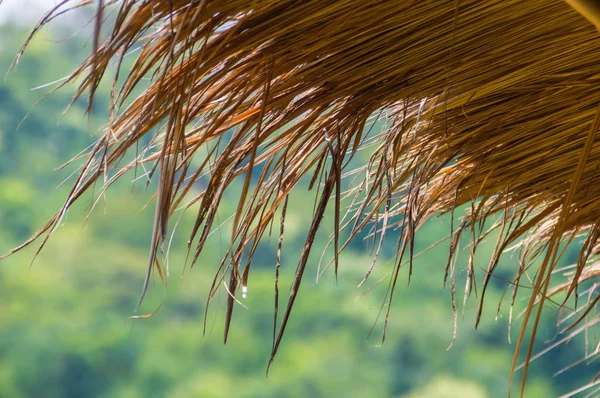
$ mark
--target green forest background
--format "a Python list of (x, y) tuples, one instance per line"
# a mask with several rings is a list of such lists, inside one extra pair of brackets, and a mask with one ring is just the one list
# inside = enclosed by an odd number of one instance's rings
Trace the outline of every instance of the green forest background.
[[(507, 285), (501, 278), (493, 278), (479, 331), (473, 328), (477, 297), (470, 297), (464, 310), (460, 305), (457, 337), (450, 349), (454, 321), (449, 288), (442, 289), (448, 241), (418, 257), (410, 285), (404, 271), (398, 284), (385, 341), (381, 346), (381, 320), (376, 321), (388, 281), (362, 297), (366, 287), (356, 288), (370, 264), (369, 245), (358, 240), (342, 255), (339, 283), (329, 271), (315, 284), (318, 260), (331, 232), (332, 217), (327, 217), (279, 353), (266, 378), (265, 373), (271, 346), (276, 237), (261, 245), (254, 259), (245, 309), (237, 305), (227, 346), (222, 344), (225, 296), (216, 299), (208, 309), (206, 335), (202, 334), (207, 291), (229, 236), (226, 228), (215, 234), (197, 264), (182, 277), (187, 233), (194, 217), (193, 211), (183, 214), (169, 257), (170, 275), (165, 293), (157, 276), (138, 315), (152, 312), (163, 302), (161, 309), (149, 319), (132, 320), (145, 273), (153, 210), (143, 179), (132, 184), (134, 176), (115, 185), (84, 222), (92, 197), (88, 197), (72, 209), (63, 224), (31, 266), (37, 245), (0, 262), (0, 397), (462, 397), (467, 398), (506, 397), (513, 346), (508, 341), (508, 293), (497, 316), (498, 304)], [(91, 118), (84, 117), (85, 103), (79, 101), (63, 116), (73, 92), (73, 86), (60, 91), (38, 104), (19, 128), (19, 123), (48, 88), (31, 89), (66, 76), (90, 51), (91, 43), (83, 38), (67, 38), (70, 34), (59, 27), (32, 43), (16, 70), (0, 83), (0, 250), (3, 254), (26, 239), (58, 209), (67, 194), (69, 183), (57, 188), (76, 168), (51, 172), (91, 143), (107, 116), (109, 87), (100, 87)], [(558, 396), (590, 381), (598, 365), (578, 366), (553, 377), (555, 373), (584, 356), (583, 339), (577, 339), (554, 350), (532, 363), (526, 397)], [(284, 244), (282, 291), (288, 286), (305, 238), (315, 195), (302, 187), (291, 200)], [(8, 22), (0, 27), (0, 70), (4, 75), (28, 32)], [(449, 234), (449, 217), (431, 220), (418, 235), (417, 252)], [(536, 351), (557, 334), (551, 306), (539, 332)], [(391, 236), (371, 280), (376, 281), (389, 271), (394, 248)], [(494, 243), (492, 239), (481, 246), (478, 270), (480, 282)], [(510, 280), (516, 271), (516, 258), (504, 256), (498, 274)], [(461, 304), (466, 262), (461, 261), (457, 270), (457, 293)], [(235, 194), (225, 196), (222, 222), (237, 205)], [(514, 344), (521, 323), (516, 321), (510, 334)], [(569, 250), (565, 262), (575, 262), (577, 250)], [(527, 304), (517, 299), (515, 315)]]

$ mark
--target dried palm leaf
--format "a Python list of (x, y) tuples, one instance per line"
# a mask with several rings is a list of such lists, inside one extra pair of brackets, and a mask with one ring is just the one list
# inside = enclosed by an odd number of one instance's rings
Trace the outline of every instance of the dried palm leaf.
[[(156, 256), (167, 235), (169, 220), (177, 208), (198, 205), (197, 218), (188, 238), (192, 264), (196, 261), (212, 228), (222, 198), (237, 179), (243, 186), (228, 248), (209, 293), (209, 302), (229, 272), (225, 340), (238, 291), (246, 292), (252, 254), (282, 208), (281, 235), (287, 198), (305, 175), (311, 179), (310, 187), (319, 186), (317, 203), (284, 315), (275, 334), (271, 359), (276, 353), (300, 287), (315, 236), (330, 201), (335, 214), (334, 262), (337, 275), (339, 251), (346, 247), (338, 232), (345, 224), (352, 239), (369, 224), (375, 223), (374, 234), (382, 239), (386, 229), (396, 226), (402, 233), (387, 300), (391, 304), (401, 265), (407, 259), (411, 273), (415, 233), (429, 217), (471, 203), (457, 230), (452, 230), (446, 276), (453, 280), (459, 237), (467, 231), (471, 241), (467, 295), (474, 285), (473, 260), (478, 243), (491, 232), (484, 228), (484, 221), (497, 213), (502, 215), (493, 227), (499, 237), (482, 286), (481, 300), (503, 252), (512, 245), (521, 244), (520, 267), (514, 282), (515, 293), (525, 274), (534, 281), (516, 348), (511, 375), (515, 372), (521, 346), (528, 343), (521, 395), (544, 302), (561, 291), (565, 302), (577, 293), (580, 282), (597, 278), (600, 219), (600, 186), (596, 177), (600, 161), (600, 140), (596, 137), (600, 121), (600, 38), (594, 24), (600, 27), (597, 1), (520, 1), (484, 0), (443, 1), (273, 0), (133, 0), (89, 2), (64, 1), (46, 15), (34, 32), (67, 9), (94, 2), (97, 6), (94, 52), (63, 84), (80, 79), (77, 98), (88, 91), (90, 102), (104, 75), (117, 70), (106, 132), (89, 152), (63, 208), (17, 251), (42, 237), (42, 248), (72, 203), (115, 166), (145, 135), (154, 134), (146, 150), (104, 182), (105, 189), (139, 163), (152, 163), (151, 174), (158, 173), (155, 218), (143, 298), (154, 266), (163, 275)], [(365, 180), (345, 193), (354, 203), (346, 217), (341, 216), (342, 177), (355, 153), (366, 144), (376, 145), (369, 162), (360, 172)], [(564, 244), (580, 233), (588, 237), (567, 284), (551, 285)], [(107, 7), (118, 8), (107, 39), (101, 38), (102, 14)], [(134, 49), (139, 51), (121, 86), (117, 84), (124, 55)], [(384, 115), (391, 124), (374, 136), (367, 131), (374, 119)], [(190, 161), (202, 147), (211, 153), (197, 168)], [(133, 99), (143, 79), (150, 79), (150, 86)], [(207, 182), (200, 194), (191, 189), (200, 178)], [(593, 290), (586, 308), (593, 309), (599, 300)], [(537, 256), (542, 260), (532, 274), (529, 269)], [(577, 322), (590, 323), (588, 310)], [(527, 342), (527, 326), (534, 328)]]

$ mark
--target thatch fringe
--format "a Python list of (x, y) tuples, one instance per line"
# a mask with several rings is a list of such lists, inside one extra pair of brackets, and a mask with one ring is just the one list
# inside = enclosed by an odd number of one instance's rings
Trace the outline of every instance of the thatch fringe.
[[(244, 182), (229, 247), (214, 280), (209, 302), (228, 273), (227, 334), (237, 293), (246, 287), (253, 252), (302, 176), (310, 176), (311, 186), (319, 186), (317, 204), (285, 312), (274, 338), (272, 357), (276, 354), (300, 285), (312, 244), (327, 206), (331, 202), (338, 226), (346, 224), (352, 238), (374, 221), (376, 236), (391, 226), (400, 227), (399, 253), (392, 274), (388, 299), (390, 305), (401, 266), (407, 259), (411, 273), (415, 232), (430, 216), (470, 203), (471, 209), (452, 233), (446, 275), (452, 278), (458, 240), (465, 232), (471, 239), (467, 295), (473, 287), (473, 261), (478, 244), (489, 232), (483, 222), (493, 214), (504, 214), (494, 227), (499, 237), (483, 283), (481, 298), (504, 250), (523, 239), (514, 292), (527, 274), (534, 286), (516, 346), (512, 375), (529, 325), (533, 325), (524, 368), (523, 384), (544, 302), (561, 291), (563, 302), (578, 294), (578, 284), (597, 277), (600, 228), (600, 186), (596, 178), (600, 160), (600, 141), (596, 136), (600, 114), (600, 36), (582, 15), (598, 25), (598, 14), (589, 1), (568, 1), (582, 16), (565, 2), (544, 0), (513, 1), (493, 0), (434, 1), (280, 0), (153, 0), (98, 1), (97, 21), (101, 21), (105, 7), (118, 8), (109, 36), (102, 40), (98, 22), (93, 53), (67, 81), (83, 78), (76, 96), (89, 92), (90, 103), (102, 77), (113, 72), (108, 63), (116, 59), (116, 77), (127, 75), (122, 86), (114, 85), (110, 120), (105, 133), (91, 151), (62, 209), (24, 246), (43, 236), (43, 245), (69, 207), (146, 135), (158, 129), (149, 146), (137, 158), (106, 181), (105, 187), (141, 162), (153, 162), (151, 174), (158, 173), (155, 219), (143, 299), (153, 267), (163, 276), (156, 254), (166, 238), (169, 220), (177, 208), (199, 205), (197, 220), (189, 236), (190, 263), (195, 263), (213, 225), (220, 200), (237, 177)], [(344, 218), (341, 207), (342, 181), (350, 158), (367, 142), (377, 146), (363, 172), (364, 181), (346, 193), (355, 204)], [(551, 281), (562, 253), (561, 245), (578, 235), (586, 236), (578, 263), (570, 270), (571, 282), (553, 287)], [(599, 299), (592, 288), (585, 311), (571, 327), (594, 323), (590, 313)], [(390, 127), (373, 137), (366, 129), (378, 117), (386, 117)], [(336, 227), (332, 240), (336, 275), (339, 251), (345, 246)], [(133, 68), (121, 71), (123, 56), (133, 48), (138, 50)], [(211, 153), (198, 168), (192, 169), (191, 158), (203, 147)], [(124, 107), (143, 78), (151, 78), (150, 87)], [(43, 19), (42, 26), (67, 7), (79, 5), (65, 0)], [(199, 194), (192, 191), (192, 185), (202, 177), (206, 188)], [(536, 257), (543, 259), (538, 269), (528, 269)], [(280, 221), (283, 234), (285, 211)]]

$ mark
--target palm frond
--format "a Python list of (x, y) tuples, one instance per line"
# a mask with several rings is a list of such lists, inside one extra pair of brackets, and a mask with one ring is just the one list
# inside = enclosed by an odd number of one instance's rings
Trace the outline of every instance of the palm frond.
[[(515, 369), (528, 326), (532, 326), (523, 379), (524, 383), (543, 302), (560, 291), (572, 298), (581, 282), (597, 278), (600, 228), (600, 185), (596, 179), (600, 160), (600, 140), (596, 137), (600, 115), (600, 36), (591, 22), (598, 25), (596, 2), (533, 0), (516, 2), (496, 0), (430, 1), (284, 0), (153, 0), (97, 1), (97, 22), (93, 53), (63, 84), (80, 79), (77, 97), (88, 91), (90, 100), (105, 74), (116, 73), (109, 121), (104, 134), (92, 148), (63, 207), (23, 247), (42, 237), (44, 244), (70, 206), (147, 135), (154, 134), (146, 150), (104, 183), (105, 188), (140, 163), (152, 163), (151, 174), (158, 173), (155, 217), (143, 297), (153, 268), (159, 267), (157, 252), (165, 241), (170, 218), (178, 208), (198, 205), (197, 218), (189, 237), (190, 263), (195, 263), (214, 224), (219, 203), (237, 179), (243, 186), (228, 247), (208, 297), (210, 302), (228, 272), (227, 335), (237, 293), (246, 287), (253, 252), (302, 178), (311, 178), (311, 187), (319, 186), (317, 204), (286, 308), (274, 340), (271, 358), (276, 354), (301, 284), (317, 230), (331, 201), (337, 224), (332, 240), (336, 275), (339, 252), (348, 244), (340, 238), (340, 228), (346, 225), (351, 239), (371, 223), (382, 239), (387, 227), (400, 227), (401, 237), (387, 300), (392, 303), (395, 284), (404, 260), (412, 270), (415, 233), (428, 218), (470, 203), (470, 209), (452, 233), (446, 275), (452, 278), (459, 237), (467, 233), (471, 241), (467, 295), (474, 284), (473, 260), (479, 243), (490, 233), (483, 221), (498, 213), (503, 215), (492, 228), (498, 232), (496, 247), (485, 276), (481, 299), (502, 254), (510, 245), (521, 244), (520, 268), (514, 282), (515, 290), (537, 256), (543, 261), (531, 276), (534, 286), (518, 340), (511, 375)], [(341, 214), (342, 180), (355, 153), (366, 144), (376, 145), (369, 162), (359, 172), (364, 181), (344, 193), (354, 204), (346, 218)], [(571, 283), (553, 285), (562, 245), (577, 235), (587, 236), (578, 263), (570, 270)], [(118, 8), (106, 40), (99, 36), (104, 8)], [(41, 20), (40, 27), (67, 9), (94, 2), (64, 1)], [(388, 128), (372, 136), (367, 130), (374, 118), (383, 115), (389, 120)], [(138, 53), (130, 70), (120, 70), (124, 56), (135, 48)], [(204, 147), (211, 154), (196, 168), (190, 160)], [(150, 86), (133, 99), (135, 88), (149, 78)], [(204, 190), (195, 193), (193, 185), (205, 178)], [(589, 291), (590, 309), (598, 302)], [(286, 214), (281, 215), (281, 235)], [(124, 83), (115, 84), (124, 73)]]

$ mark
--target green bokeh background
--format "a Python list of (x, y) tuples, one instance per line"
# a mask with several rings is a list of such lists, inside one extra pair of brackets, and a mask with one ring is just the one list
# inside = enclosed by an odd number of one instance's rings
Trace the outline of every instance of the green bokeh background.
[[(382, 319), (378, 319), (388, 280), (364, 296), (367, 285), (357, 288), (371, 262), (368, 244), (359, 240), (343, 253), (338, 284), (329, 270), (316, 284), (318, 262), (332, 229), (333, 218), (328, 214), (318, 239), (282, 347), (266, 378), (266, 369), (272, 344), (274, 271), (277, 236), (259, 246), (250, 277), (248, 298), (235, 311), (228, 345), (222, 343), (225, 295), (215, 298), (206, 312), (206, 294), (229, 238), (228, 225), (213, 235), (196, 265), (182, 277), (187, 235), (194, 218), (193, 210), (182, 215), (170, 252), (168, 285), (165, 292), (156, 274), (142, 309), (134, 313), (145, 271), (154, 210), (149, 202), (153, 185), (146, 192), (143, 179), (132, 185), (133, 175), (111, 188), (87, 219), (91, 195), (77, 204), (31, 266), (37, 245), (0, 262), (0, 397), (452, 397), (477, 398), (506, 396), (514, 346), (508, 342), (508, 294), (497, 315), (498, 304), (507, 284), (500, 279), (493, 278), (479, 331), (474, 329), (477, 297), (470, 297), (463, 314), (462, 301), (466, 270), (466, 252), (458, 264), (456, 279), (459, 305), (458, 334), (451, 347), (454, 320), (449, 288), (442, 289), (448, 246), (447, 241), (418, 257), (410, 285), (404, 269), (399, 280), (385, 340), (382, 346)], [(47, 89), (30, 90), (68, 74), (90, 51), (86, 34), (62, 42), (70, 33), (58, 26), (35, 39), (16, 70), (0, 86), (0, 250), (4, 253), (27, 238), (59, 208), (70, 185), (55, 188), (75, 170), (77, 163), (59, 172), (51, 172), (94, 140), (94, 134), (106, 119), (109, 87), (100, 87), (92, 117), (84, 117), (85, 103), (79, 101), (62, 117), (74, 89), (69, 87), (40, 102), (17, 130), (19, 123)], [(583, 341), (577, 339), (554, 350), (532, 364), (526, 397), (552, 397), (587, 383), (595, 375), (594, 365), (576, 367), (553, 378), (553, 374), (583, 356)], [(289, 204), (282, 269), (282, 307), (308, 227), (314, 195), (301, 186)], [(5, 73), (27, 34), (25, 29), (7, 23), (0, 27), (0, 72)], [(448, 234), (450, 218), (440, 218), (429, 221), (418, 235), (417, 253)], [(390, 272), (394, 249), (391, 236), (370, 280), (375, 281)], [(551, 306), (540, 329), (536, 351), (557, 334)], [(479, 285), (492, 250), (494, 238), (481, 246), (477, 265)], [(511, 279), (517, 268), (516, 260), (506, 255), (499, 266), (499, 275)], [(235, 194), (226, 195), (219, 217), (223, 222), (237, 205)], [(133, 320), (128, 317), (152, 312), (162, 303), (161, 309), (149, 319)], [(565, 263), (576, 260), (576, 248), (568, 250)], [(515, 321), (510, 334), (514, 343), (521, 322)], [(515, 315), (527, 304), (517, 299)]]

